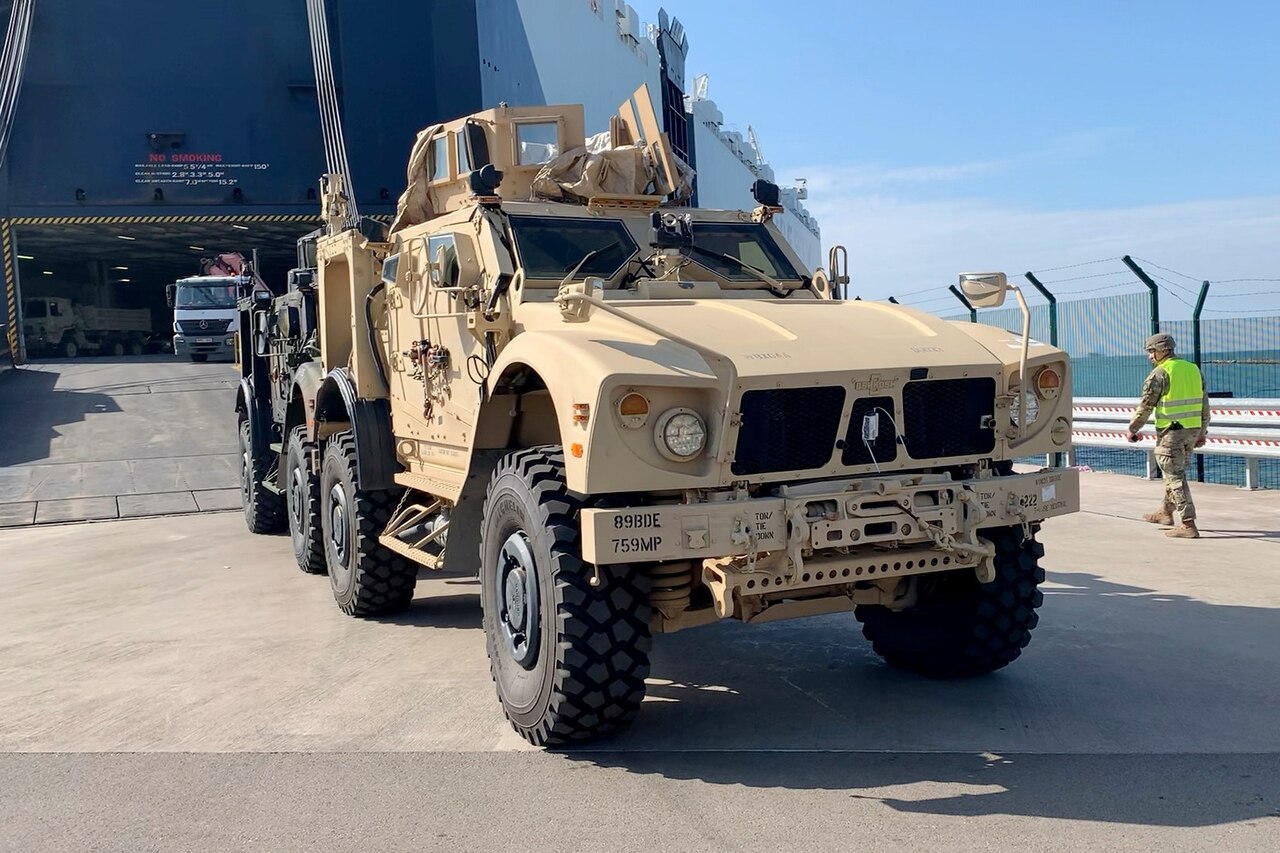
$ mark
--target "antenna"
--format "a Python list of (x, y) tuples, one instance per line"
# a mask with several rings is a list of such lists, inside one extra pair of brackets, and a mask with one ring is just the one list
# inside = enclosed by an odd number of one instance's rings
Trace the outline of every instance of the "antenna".
[(750, 145), (754, 152), (757, 165), (765, 165), (765, 160), (759, 143), (758, 138), (753, 126), (748, 125), (748, 138)]

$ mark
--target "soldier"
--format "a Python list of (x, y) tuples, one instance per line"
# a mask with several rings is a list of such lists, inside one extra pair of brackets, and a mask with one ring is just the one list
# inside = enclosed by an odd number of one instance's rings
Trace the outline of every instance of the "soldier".
[(1170, 334), (1160, 333), (1147, 338), (1145, 349), (1154, 367), (1144, 383), (1139, 404), (1130, 422), (1128, 441), (1138, 442), (1138, 433), (1154, 410), (1157, 435), (1156, 460), (1162, 472), (1165, 491), (1162, 509), (1144, 516), (1145, 521), (1166, 526), (1174, 525), (1175, 510), (1181, 518), (1181, 525), (1165, 532), (1167, 537), (1195, 539), (1200, 535), (1195, 523), (1196, 514), (1186, 477), (1186, 469), (1195, 448), (1203, 446), (1210, 418), (1209, 406), (1200, 370), (1195, 364), (1175, 357), (1175, 342)]

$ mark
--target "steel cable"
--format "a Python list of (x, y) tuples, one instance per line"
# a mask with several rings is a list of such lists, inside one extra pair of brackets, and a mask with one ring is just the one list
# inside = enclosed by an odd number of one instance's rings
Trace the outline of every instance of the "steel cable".
[(9, 27), (3, 55), (0, 59), (0, 166), (7, 156), (7, 146), (11, 136), (29, 48), (33, 8), (32, 0), (17, 0), (11, 8)]
[(332, 51), (324, 0), (308, 0), (307, 9), (318, 102), (328, 173), (341, 175), (342, 185), (341, 190), (347, 199), (347, 213), (345, 225), (357, 228), (360, 218), (345, 143), (341, 117), (341, 108), (336, 90), (336, 81), (332, 61)]

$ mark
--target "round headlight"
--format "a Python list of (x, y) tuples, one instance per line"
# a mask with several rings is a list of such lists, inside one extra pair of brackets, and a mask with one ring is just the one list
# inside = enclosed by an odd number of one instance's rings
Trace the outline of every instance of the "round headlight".
[(677, 408), (664, 413), (658, 420), (655, 426), (655, 443), (660, 453), (672, 461), (690, 461), (703, 451), (706, 443), (706, 424), (696, 412), (686, 408)]
[[(1010, 419), (1015, 426), (1029, 426), (1035, 422), (1038, 417), (1040, 406), (1035, 394), (1018, 391), (1010, 409)], [(1026, 407), (1026, 420), (1024, 425), (1022, 418), (1022, 411), (1024, 402)]]

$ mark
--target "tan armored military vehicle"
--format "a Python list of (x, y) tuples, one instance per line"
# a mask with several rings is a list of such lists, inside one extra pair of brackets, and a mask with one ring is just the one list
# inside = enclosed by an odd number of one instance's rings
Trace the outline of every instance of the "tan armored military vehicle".
[[(586, 139), (580, 106), (500, 108), (431, 128), (418, 138), (398, 219), (384, 241), (342, 226), (342, 198), (329, 192), (330, 234), (317, 243), (319, 362), (298, 364), (275, 428), (254, 414), (252, 378), (241, 393), (246, 440), (246, 508), (285, 494), (302, 566), (326, 566), (338, 605), (352, 615), (383, 613), (409, 604), (420, 567), (479, 575), (488, 654), (501, 705), (516, 730), (535, 745), (580, 741), (617, 730), (632, 719), (644, 696), (651, 636), (731, 618), (753, 622), (853, 611), (876, 651), (892, 664), (936, 676), (994, 671), (1018, 657), (1037, 621), (1041, 520), (1078, 509), (1078, 479), (1071, 469), (1015, 475), (1010, 460), (1062, 451), (1070, 441), (1070, 366), (1064, 352), (993, 327), (947, 322), (907, 307), (833, 299), (833, 274), (806, 270), (771, 220), (778, 212), (776, 187), (758, 182), (754, 211), (686, 209), (689, 172), (672, 157), (641, 90), (602, 137)], [(965, 291), (982, 304), (998, 304), (1009, 287), (1000, 273), (963, 276)], [(272, 352), (263, 321), (250, 360)]]

